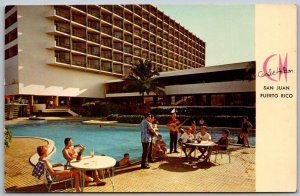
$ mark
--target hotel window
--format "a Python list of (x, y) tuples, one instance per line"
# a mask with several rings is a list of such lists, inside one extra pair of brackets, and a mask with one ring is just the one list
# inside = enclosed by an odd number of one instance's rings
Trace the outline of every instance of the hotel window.
[(15, 29), (11, 31), (5, 35), (5, 44), (7, 44), (12, 41), (16, 39), (17, 39), (17, 32), (18, 34), (17, 29)]
[(225, 104), (225, 100), (224, 95), (211, 95), (211, 106), (224, 106)]
[(8, 59), (12, 57), (17, 55), (18, 53), (18, 45), (14, 45), (16, 46), (12, 46), (11, 48), (5, 50), (5, 59)]
[(15, 12), (7, 18), (5, 20), (5, 28), (7, 28), (16, 22), (17, 22), (17, 11)]

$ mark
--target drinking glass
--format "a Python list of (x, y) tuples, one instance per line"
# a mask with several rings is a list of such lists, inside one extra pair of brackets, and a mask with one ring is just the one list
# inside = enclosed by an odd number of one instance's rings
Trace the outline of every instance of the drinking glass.
[(90, 151), (90, 156), (93, 157), (94, 157), (94, 150)]

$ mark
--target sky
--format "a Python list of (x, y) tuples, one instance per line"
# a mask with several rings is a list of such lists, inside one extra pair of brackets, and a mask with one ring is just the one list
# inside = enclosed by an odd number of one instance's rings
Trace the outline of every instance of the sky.
[(217, 65), (235, 63), (255, 60), (255, 5), (223, 5), (201, 4), (172, 4), (166, 5), (160, 4), (156, 4), (157, 8), (179, 23), (206, 43), (206, 66), (210, 66)]

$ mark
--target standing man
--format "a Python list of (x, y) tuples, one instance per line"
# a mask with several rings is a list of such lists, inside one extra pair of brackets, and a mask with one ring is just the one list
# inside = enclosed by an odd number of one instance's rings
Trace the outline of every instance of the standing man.
[(150, 146), (151, 138), (151, 134), (154, 134), (155, 132), (152, 127), (150, 123), (151, 123), (151, 114), (149, 113), (147, 113), (143, 116), (145, 117), (140, 124), (141, 136), (142, 149), (143, 149), (142, 155), (141, 168), (144, 169), (148, 169), (150, 168), (148, 164), (147, 165), (148, 159), (147, 161)]
[(171, 154), (174, 148), (174, 153), (180, 153), (177, 150), (177, 144), (179, 128), (180, 121), (176, 118), (176, 112), (174, 108), (171, 112), (171, 116), (169, 116), (168, 121), (167, 127), (169, 127), (170, 131), (170, 151), (169, 153)]

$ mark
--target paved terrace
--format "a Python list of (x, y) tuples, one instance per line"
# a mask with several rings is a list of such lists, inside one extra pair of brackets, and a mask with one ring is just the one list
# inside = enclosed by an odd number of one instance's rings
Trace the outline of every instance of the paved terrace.
[[(214, 161), (214, 155), (212, 155), (212, 163), (199, 163), (195, 160), (192, 164), (188, 164), (185, 158), (181, 158), (179, 154), (171, 154), (165, 160), (156, 162), (150, 164), (151, 169), (142, 170), (139, 165), (128, 167), (128, 168), (116, 171), (113, 179), (115, 187), (115, 192), (255, 192), (255, 148), (237, 148), (231, 154), (231, 163), (229, 163), (227, 155), (223, 155), (222, 160), (219, 155), (216, 164)], [(45, 140), (29, 138), (13, 138), (11, 147), (5, 151), (5, 178), (4, 180), (5, 192), (47, 192), (47, 188), (42, 184), (42, 180), (38, 181), (31, 174), (33, 167), (29, 162), (29, 157), (35, 153), (37, 145), (48, 145)], [(103, 179), (108, 183), (104, 186), (96, 186), (92, 183), (84, 189), (84, 192), (112, 192), (112, 187), (108, 178)], [(72, 191), (69, 189), (65, 190), (63, 183), (52, 186), (52, 192), (61, 192)]]

